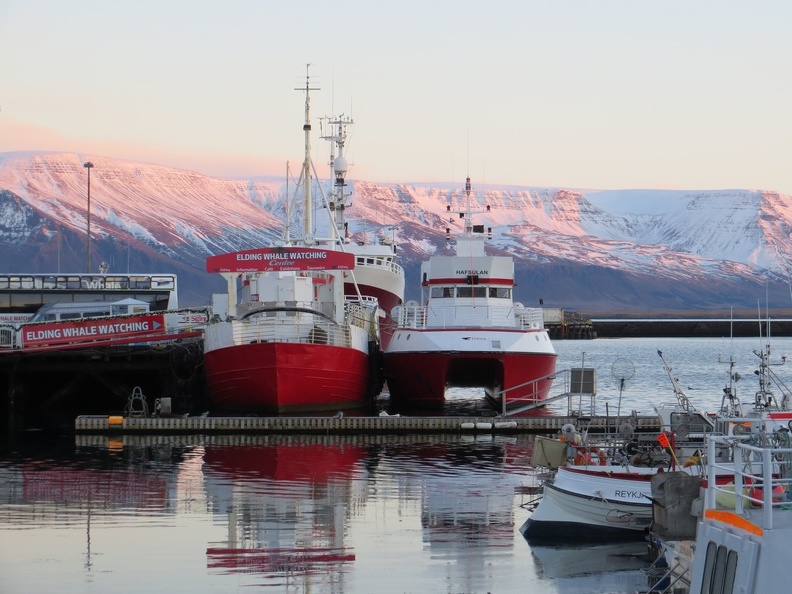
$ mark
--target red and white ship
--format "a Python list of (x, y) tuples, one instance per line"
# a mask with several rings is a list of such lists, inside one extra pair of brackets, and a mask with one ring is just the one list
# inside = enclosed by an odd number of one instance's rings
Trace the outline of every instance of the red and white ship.
[[(474, 215), (485, 211), (472, 211), (471, 185), (469, 177), (466, 182), (464, 206), (456, 212), (448, 205), (448, 212), (457, 213), (465, 229), (456, 238), (456, 254), (452, 256), (433, 256), (421, 266), (421, 304), (410, 302), (396, 311), (398, 326), (385, 352), (385, 375), (392, 403), (399, 405), (436, 407), (444, 404), (446, 387), (484, 387), (488, 394), (502, 404), (523, 403), (527, 404), (545, 399), (552, 383), (557, 356), (544, 325), (541, 308), (527, 308), (513, 301), (514, 263), (511, 257), (486, 255), (484, 244), (491, 231), (485, 236), (483, 225), (474, 224)], [(450, 229), (446, 229), (447, 240), (451, 238)]]
[(310, 103), (310, 85), (306, 77), (305, 94), (305, 157), (299, 185), (303, 192), (303, 233), (298, 239), (291, 238), (288, 214), (281, 245), (214, 256), (207, 259), (207, 271), (221, 273), (228, 282), (227, 319), (209, 325), (205, 333), (204, 348), (205, 373), (213, 412), (262, 413), (288, 413), (361, 408), (380, 390), (378, 304), (376, 299), (357, 290), (351, 295), (345, 294), (345, 284), (355, 281), (356, 258), (334, 232), (327, 240), (315, 238), (313, 224)]

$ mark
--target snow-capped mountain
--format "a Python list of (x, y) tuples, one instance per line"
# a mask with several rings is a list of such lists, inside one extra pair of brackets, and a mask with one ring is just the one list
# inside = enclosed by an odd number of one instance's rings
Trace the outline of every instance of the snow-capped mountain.
[[(584, 312), (739, 309), (792, 307), (789, 283), (792, 198), (768, 191), (740, 190), (694, 191), (635, 190), (579, 190), (489, 185), (475, 188), (476, 201), (491, 208), (477, 220), (493, 231), (489, 252), (514, 256), (518, 285), (515, 296), (529, 306), (543, 300), (545, 305)], [(91, 161), (91, 268), (98, 272), (99, 262), (109, 262), (113, 271), (178, 272), (182, 304), (206, 304), (224, 285), (219, 278), (204, 271), (208, 255), (269, 245), (280, 236), (288, 200), (296, 183), (282, 179), (218, 179), (183, 170), (102, 157), (67, 153), (0, 153), (0, 266), (7, 272), (84, 272), (87, 265), (87, 161)], [(418, 297), (420, 261), (450, 249), (445, 238), (446, 228), (459, 231), (461, 221), (447, 215), (464, 197), (464, 184), (391, 184), (351, 181), (353, 203), (347, 214), (353, 241), (376, 235), (395, 236), (407, 274), (408, 298)], [(321, 207), (314, 214), (319, 237), (327, 226)]]

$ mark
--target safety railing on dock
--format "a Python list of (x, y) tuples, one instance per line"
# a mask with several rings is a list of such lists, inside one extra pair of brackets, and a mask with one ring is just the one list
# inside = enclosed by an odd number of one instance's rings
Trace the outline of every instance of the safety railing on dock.
[[(596, 379), (595, 369), (589, 368), (571, 368), (553, 373), (522, 384), (506, 388), (493, 394), (494, 399), (500, 404), (502, 415), (509, 416), (545, 406), (550, 403), (564, 399), (568, 400), (567, 409), (570, 414), (579, 415), (595, 415)], [(549, 382), (553, 384), (552, 388), (546, 386)], [(551, 393), (553, 389), (557, 390), (555, 394)], [(542, 399), (542, 393), (548, 394)], [(515, 393), (523, 394), (515, 397)]]

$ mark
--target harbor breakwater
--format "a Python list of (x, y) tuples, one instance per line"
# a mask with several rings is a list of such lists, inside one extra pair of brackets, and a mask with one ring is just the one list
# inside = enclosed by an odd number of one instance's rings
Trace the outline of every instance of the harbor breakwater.
[(784, 319), (775, 320), (742, 319), (738, 320), (722, 319), (591, 319), (592, 328), (597, 338), (640, 338), (663, 337), (729, 337), (788, 336), (792, 335), (792, 319)]

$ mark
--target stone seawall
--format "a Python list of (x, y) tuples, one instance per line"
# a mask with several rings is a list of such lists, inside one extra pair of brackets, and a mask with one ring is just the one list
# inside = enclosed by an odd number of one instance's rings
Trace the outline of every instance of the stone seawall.
[[(620, 320), (592, 321), (593, 330), (597, 338), (658, 337), (748, 337), (768, 336), (767, 321), (749, 320), (692, 320)], [(792, 336), (792, 320), (787, 320), (770, 321), (771, 336)]]

